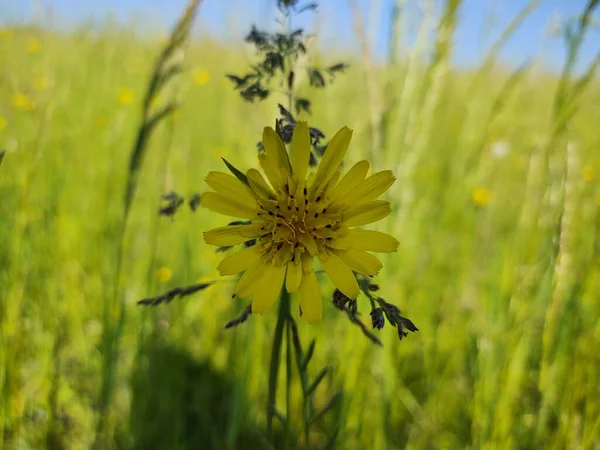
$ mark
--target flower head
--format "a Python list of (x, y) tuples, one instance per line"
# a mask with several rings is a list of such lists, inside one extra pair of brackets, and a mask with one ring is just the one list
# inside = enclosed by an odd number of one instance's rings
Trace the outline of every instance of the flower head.
[(583, 180), (587, 183), (591, 182), (593, 181), (595, 177), (595, 173), (594, 168), (590, 165), (588, 165), (583, 168), (582, 173)]
[(30, 39), (27, 44), (26, 51), (29, 53), (36, 53), (40, 51), (41, 46), (39, 40), (34, 38), (35, 39)]
[(207, 69), (201, 67), (196, 69), (193, 73), (193, 79), (195, 84), (199, 86), (202, 86), (208, 84), (210, 80), (210, 74)]
[(479, 207), (483, 207), (487, 205), (489, 203), (490, 199), (490, 193), (488, 189), (480, 187), (480, 188), (475, 189), (473, 193), (472, 198), (474, 204)]
[(264, 153), (259, 155), (259, 163), (267, 179), (256, 169), (249, 169), (246, 174), (247, 184), (232, 175), (219, 172), (210, 172), (205, 180), (214, 191), (202, 195), (202, 205), (221, 214), (248, 220), (244, 223), (217, 228), (204, 233), (205, 242), (220, 246), (230, 246), (252, 241), (256, 243), (226, 257), (217, 267), (221, 275), (231, 275), (244, 272), (235, 289), (235, 295), (241, 298), (252, 297), (252, 313), (262, 314), (272, 306), (284, 285), (288, 293), (297, 293), (302, 313), (310, 324), (322, 318), (322, 300), (313, 265), (316, 258), (335, 286), (348, 298), (355, 299), (359, 294), (359, 286), (354, 272), (371, 276), (376, 275), (382, 267), (381, 262), (369, 252), (395, 252), (399, 242), (391, 236), (380, 232), (354, 228), (375, 222), (387, 216), (391, 210), (389, 202), (376, 199), (392, 185), (395, 179), (390, 171), (382, 171), (366, 177), (370, 164), (366, 161), (359, 161), (342, 177), (340, 167), (351, 140), (352, 131), (344, 126), (331, 140), (316, 171), (307, 176), (311, 151), (308, 123), (298, 122), (293, 134), (289, 154), (277, 133), (270, 126), (264, 129), (263, 137)]
[(118, 90), (116, 97), (118, 102), (124, 105), (129, 105), (133, 103), (134, 99), (134, 93), (130, 89), (123, 87)]
[(14, 108), (19, 109), (25, 111), (30, 111), (35, 109), (36, 105), (34, 101), (30, 97), (25, 94), (21, 92), (15, 92), (11, 97), (11, 103)]
[(169, 267), (163, 266), (156, 270), (155, 274), (157, 279), (160, 283), (165, 283), (169, 282), (172, 278), (172, 271)]

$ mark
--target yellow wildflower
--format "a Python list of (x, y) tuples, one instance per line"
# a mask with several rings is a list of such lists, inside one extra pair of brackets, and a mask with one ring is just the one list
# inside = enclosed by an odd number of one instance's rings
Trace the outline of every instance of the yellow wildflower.
[(7, 121), (5, 117), (1, 116), (0, 117), (0, 131), (4, 130), (5, 129), (7, 125)]
[(593, 181), (595, 177), (595, 173), (594, 168), (590, 165), (588, 165), (583, 168), (582, 173), (583, 180), (588, 183)]
[(124, 105), (129, 105), (133, 103), (134, 99), (134, 95), (132, 91), (132, 90), (123, 87), (118, 90), (117, 94), (117, 98), (118, 102)]
[(156, 277), (160, 283), (165, 283), (169, 282), (172, 278), (172, 270), (168, 267), (162, 267), (156, 270)]
[(33, 38), (29, 40), (27, 44), (26, 51), (29, 53), (35, 53), (39, 52), (41, 47), (40, 43), (38, 39)]
[(256, 169), (247, 170), (247, 184), (231, 175), (220, 172), (210, 172), (205, 181), (215, 192), (204, 193), (201, 200), (201, 205), (224, 215), (251, 220), (249, 224), (230, 225), (205, 232), (204, 239), (209, 244), (220, 246), (233, 246), (255, 238), (256, 244), (225, 257), (217, 267), (221, 275), (232, 275), (244, 272), (235, 289), (235, 295), (240, 298), (252, 298), (252, 313), (263, 314), (274, 304), (284, 284), (288, 293), (296, 293), (304, 316), (310, 324), (321, 320), (323, 308), (319, 286), (313, 266), (315, 258), (319, 260), (325, 272), (337, 288), (346, 296), (353, 299), (359, 295), (359, 286), (354, 272), (370, 276), (376, 275), (382, 267), (381, 261), (369, 252), (395, 252), (399, 243), (395, 238), (384, 233), (355, 228), (384, 219), (391, 211), (390, 202), (376, 199), (391, 187), (395, 179), (391, 171), (382, 171), (366, 177), (370, 164), (364, 160), (357, 163), (341, 178), (340, 167), (351, 141), (352, 131), (345, 126), (332, 138), (316, 171), (307, 177), (311, 148), (308, 124), (299, 121), (293, 133), (289, 156), (282, 141), (273, 128), (265, 127), (262, 140), (265, 150), (259, 157), (259, 163), (268, 180)]
[(210, 80), (210, 75), (207, 69), (203, 68), (197, 68), (193, 73), (193, 79), (195, 84), (199, 86), (202, 86), (208, 84)]
[(472, 198), (473, 202), (476, 206), (483, 207), (487, 205), (489, 203), (490, 199), (490, 191), (485, 188), (477, 188), (473, 193)]
[(11, 97), (11, 103), (14, 108), (26, 111), (30, 111), (36, 108), (35, 102), (29, 97), (25, 94), (21, 92), (15, 92)]

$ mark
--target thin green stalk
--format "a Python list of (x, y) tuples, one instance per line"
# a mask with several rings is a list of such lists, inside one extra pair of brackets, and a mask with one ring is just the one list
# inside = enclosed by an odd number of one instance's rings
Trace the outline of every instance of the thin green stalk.
[(274, 415), (277, 387), (277, 381), (280, 363), (282, 341), (283, 337), (284, 327), (288, 321), (290, 310), (290, 298), (284, 286), (280, 296), (280, 306), (272, 345), (270, 366), (269, 371), (268, 396), (266, 409), (267, 421), (267, 440), (272, 441), (272, 424)]

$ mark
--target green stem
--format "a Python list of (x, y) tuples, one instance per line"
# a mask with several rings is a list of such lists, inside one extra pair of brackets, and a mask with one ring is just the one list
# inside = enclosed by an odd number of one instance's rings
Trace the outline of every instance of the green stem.
[[(291, 397), (292, 375), (292, 364), (291, 360), (292, 350), (291, 345), (292, 341), (291, 336), (291, 323), (288, 319), (286, 330), (286, 421), (284, 427), (284, 441), (285, 443), (284, 448), (286, 449), (290, 448), (289, 436), (290, 438), (289, 426), (291, 415)], [(286, 296), (288, 296), (288, 317), (289, 315), (289, 295), (286, 291)]]
[(269, 372), (268, 393), (268, 398), (266, 407), (267, 423), (267, 437), (271, 442), (272, 438), (272, 426), (276, 401), (277, 381), (281, 357), (281, 350), (284, 328), (288, 320), (290, 312), (290, 300), (289, 295), (284, 286), (280, 296), (280, 304), (277, 322), (273, 339)]

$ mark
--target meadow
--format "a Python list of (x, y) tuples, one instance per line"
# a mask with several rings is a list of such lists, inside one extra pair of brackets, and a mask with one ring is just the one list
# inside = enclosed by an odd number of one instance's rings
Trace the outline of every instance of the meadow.
[[(85, 449), (93, 447), (145, 449), (268, 448), (263, 435), (271, 339), (277, 314), (274, 310), (227, 331), (224, 326), (247, 306), (231, 296), (235, 280), (220, 278), (215, 266), (222, 257), (203, 241), (202, 231), (227, 223), (207, 210), (183, 207), (171, 218), (159, 215), (163, 194), (173, 191), (187, 196), (207, 190), (203, 177), (211, 170), (223, 170), (222, 156), (244, 169), (257, 166), (256, 145), (263, 127), (275, 123), (278, 97), (254, 105), (241, 100), (224, 74), (241, 72), (254, 59), (247, 47), (222, 44), (205, 35), (192, 39), (183, 57), (185, 70), (152, 107), (175, 98), (182, 106), (159, 127), (150, 142), (119, 255), (123, 208), (130, 152), (140, 118), (140, 105), (163, 37), (141, 35), (115, 24), (94, 29), (84, 26), (64, 34), (37, 26), (0, 29), (0, 149), (6, 152), (0, 166), (0, 449)], [(369, 158), (375, 169), (391, 168), (398, 178), (389, 194), (394, 210), (380, 227), (401, 241), (397, 253), (383, 256), (384, 269), (376, 279), (382, 296), (397, 305), (420, 329), (401, 341), (391, 326), (375, 332), (385, 346), (375, 346), (330, 302), (333, 286), (324, 280), (325, 315), (322, 323), (310, 326), (297, 317), (302, 342), (317, 341), (311, 376), (327, 365), (330, 370), (316, 392), (315, 403), (322, 406), (336, 392), (344, 393), (340, 406), (313, 427), (310, 448), (324, 448), (333, 433), (338, 434), (332, 449), (600, 449), (600, 132), (600, 87), (597, 76), (575, 73), (568, 64), (562, 72), (550, 73), (536, 63), (512, 70), (499, 65), (495, 47), (476, 69), (456, 70), (451, 63), (455, 2), (447, 2), (445, 29), (429, 44), (426, 29), (402, 57), (381, 63), (352, 57), (349, 70), (327, 89), (312, 88), (300, 79), (301, 88), (313, 101), (313, 119), (328, 136), (346, 124), (355, 131), (347, 163)], [(151, 308), (136, 305), (139, 299), (206, 280), (219, 280), (201, 293)], [(106, 352), (103, 329), (105, 323), (122, 323), (119, 345)], [(301, 415), (300, 391), (292, 391), (291, 428)], [(315, 64), (332, 64), (345, 56), (315, 53)], [(364, 322), (371, 327), (367, 300), (358, 300)], [(433, 47), (436, 57), (424, 62), (423, 54)], [(114, 298), (122, 299), (123, 309), (113, 307)], [(122, 256), (117, 283), (114, 270)]]

